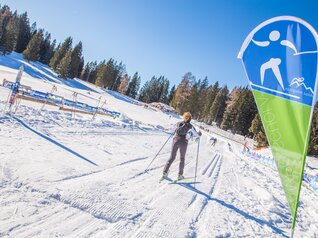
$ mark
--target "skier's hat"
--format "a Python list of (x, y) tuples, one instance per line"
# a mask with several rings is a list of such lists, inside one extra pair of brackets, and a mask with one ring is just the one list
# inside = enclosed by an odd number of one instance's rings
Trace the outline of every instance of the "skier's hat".
[(187, 122), (190, 122), (192, 118), (192, 116), (190, 112), (185, 112), (183, 115), (183, 120)]

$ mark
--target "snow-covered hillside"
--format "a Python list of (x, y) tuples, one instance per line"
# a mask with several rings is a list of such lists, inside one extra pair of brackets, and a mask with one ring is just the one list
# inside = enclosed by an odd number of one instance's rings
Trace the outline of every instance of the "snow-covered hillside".
[[(3, 113), (9, 89), (0, 87), (0, 232), (1, 237), (166, 237), (290, 237), (291, 217), (278, 174), (275, 170), (241, 153), (243, 138), (215, 128), (206, 126), (213, 134), (204, 131), (200, 143), (197, 183), (190, 179), (173, 185), (168, 181), (158, 182), (165, 163), (169, 157), (171, 142), (167, 144), (146, 173), (146, 168), (160, 148), (168, 138), (173, 125), (179, 120), (178, 116), (148, 107), (139, 102), (115, 92), (104, 90), (81, 80), (62, 81), (47, 67), (41, 64), (25, 62), (18, 53), (10, 56), (0, 56), (0, 81), (4, 78), (13, 82), (19, 67), (23, 62), (25, 69), (21, 83), (43, 92), (50, 92), (53, 84), (57, 86), (56, 94), (71, 99), (74, 92), (78, 92), (78, 100), (95, 107), (100, 98), (107, 101), (105, 108), (121, 113), (120, 117), (98, 115), (92, 121), (92, 115), (76, 113), (75, 117), (69, 112), (60, 111), (56, 106), (46, 105), (43, 111), (41, 103), (22, 100), (17, 111), (13, 116)], [(295, 237), (318, 237), (318, 194), (303, 186), (301, 194)], [(185, 177), (195, 176), (197, 142), (190, 140), (186, 158)], [(317, 163), (310, 157), (309, 165), (311, 174), (317, 173)], [(178, 160), (171, 167), (170, 176), (173, 180), (177, 176)], [(208, 142), (210, 136), (219, 138), (216, 146), (212, 147)]]

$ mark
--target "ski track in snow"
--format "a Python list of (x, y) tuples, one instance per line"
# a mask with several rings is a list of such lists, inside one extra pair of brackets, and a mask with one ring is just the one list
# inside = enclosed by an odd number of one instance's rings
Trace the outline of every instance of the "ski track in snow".
[[(39, 110), (40, 104), (23, 102), (15, 116), (18, 121), (6, 114), (0, 115), (0, 136), (1, 140), (0, 161), (0, 237), (136, 237), (140, 238), (163, 237), (288, 237), (291, 224), (291, 217), (277, 172), (246, 157), (240, 153), (242, 146), (221, 136), (215, 135), (218, 139), (216, 146), (212, 147), (201, 140), (197, 182), (191, 179), (172, 184), (165, 180), (159, 183), (163, 168), (170, 154), (171, 140), (157, 157), (148, 171), (144, 171), (168, 136), (167, 132), (150, 125), (150, 120), (163, 121), (167, 120), (167, 115), (159, 115), (157, 111), (152, 111), (151, 117), (145, 119), (145, 123), (124, 123), (108, 117), (101, 117), (93, 121), (90, 116), (77, 115), (73, 118), (70, 113), (60, 112), (47, 105), (47, 110)], [(318, 211), (316, 204), (318, 196), (303, 187), (300, 204), (295, 237), (317, 237)], [(185, 176), (190, 177), (195, 174), (197, 144), (190, 140), (186, 157)], [(169, 176), (173, 178), (177, 177), (179, 158), (171, 166)], [(0, 92), (0, 109), (4, 107), (6, 96)], [(132, 110), (138, 108), (136, 104), (128, 103)], [(90, 163), (80, 158), (80, 156), (94, 163)], [(232, 152), (229, 150), (228, 143), (231, 143)], [(209, 139), (205, 132), (202, 138)], [(121, 108), (124, 104), (112, 106)]]
[[(48, 180), (44, 182), (24, 181), (20, 178), (14, 178), (15, 171), (11, 171), (9, 166), (3, 166), (2, 173), (7, 182), (2, 181), (1, 186), (6, 197), (1, 196), (1, 201), (10, 200), (16, 200), (15, 205), (8, 206), (7, 202), (0, 204), (6, 206), (5, 214), (15, 217), (4, 223), (5, 231), (0, 234), (18, 237), (47, 235), (48, 236), (93, 237), (180, 237), (180, 233), (184, 237), (237, 237), (252, 231), (256, 237), (286, 237), (285, 231), (290, 225), (290, 216), (286, 207), (286, 201), (282, 201), (283, 194), (276, 198), (267, 193), (272, 189), (281, 189), (277, 179), (273, 179), (267, 176), (259, 166), (252, 163), (238, 153), (226, 150), (226, 144), (221, 141), (217, 151), (207, 146), (203, 146), (199, 162), (197, 185), (190, 181), (181, 182), (177, 184), (169, 184), (166, 180), (159, 184), (158, 180), (170, 151), (168, 146), (156, 159), (151, 170), (146, 173), (142, 170), (152, 158), (151, 153), (154, 147), (150, 145), (143, 147), (148, 156), (135, 156), (131, 160), (121, 155), (122, 161), (116, 159), (116, 153), (98, 170), (93, 169), (89, 172), (78, 173), (56, 180)], [(194, 174), (195, 164), (195, 154), (190, 152), (196, 150), (196, 143), (190, 143), (186, 161), (185, 174)], [(1, 120), (8, 128), (17, 129), (20, 134), (24, 129), (14, 119), (4, 116)], [(58, 130), (54, 127), (49, 128), (45, 126), (49, 134), (62, 141), (63, 128)], [(268, 191), (256, 191), (256, 194), (267, 194), (272, 199), (263, 201), (260, 197), (250, 195), (251, 188)], [(176, 176), (178, 168), (178, 160), (171, 167), (171, 175)], [(268, 210), (271, 219), (258, 213), (260, 208), (264, 211)], [(254, 186), (243, 186), (243, 184), (252, 182), (246, 176), (251, 176)], [(29, 203), (33, 204), (26, 209), (22, 208)], [(123, 138), (130, 135), (117, 133)], [(41, 124), (37, 124), (37, 129), (42, 130)], [(63, 228), (67, 223), (71, 230)], [(38, 143), (47, 143), (38, 138)], [(93, 150), (102, 150), (95, 146)], [(212, 214), (224, 214), (216, 217)], [(37, 136), (29, 133), (32, 138)], [(77, 140), (72, 135), (71, 140)], [(252, 210), (256, 206), (256, 212)], [(65, 221), (61, 224), (61, 218)]]

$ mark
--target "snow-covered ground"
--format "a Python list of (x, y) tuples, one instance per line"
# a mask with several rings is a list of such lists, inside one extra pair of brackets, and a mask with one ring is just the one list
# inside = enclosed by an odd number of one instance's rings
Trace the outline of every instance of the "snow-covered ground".
[[(200, 144), (197, 183), (190, 179), (178, 184), (172, 184), (168, 181), (158, 182), (171, 148), (171, 141), (167, 144), (146, 173), (145, 169), (169, 136), (168, 132), (179, 119), (163, 112), (149, 108), (145, 108), (143, 104), (114, 92), (108, 92), (88, 83), (78, 80), (70, 81), (66, 84), (58, 79), (49, 69), (42, 65), (28, 63), (33, 67), (24, 75), (21, 83), (44, 92), (50, 91), (54, 83), (58, 88), (56, 94), (70, 98), (74, 91), (81, 93), (80, 100), (91, 105), (97, 102), (100, 97), (107, 100), (106, 108), (125, 114), (129, 121), (98, 115), (93, 121), (91, 115), (77, 114), (73, 118), (70, 112), (59, 111), (57, 107), (47, 105), (41, 110), (42, 105), (34, 102), (22, 101), (15, 115), (11, 116), (0, 112), (0, 237), (156, 237), (290, 237), (291, 217), (278, 175), (276, 171), (242, 154), (241, 138), (211, 127), (212, 135), (204, 131)], [(303, 186), (301, 194), (295, 237), (318, 237), (318, 219), (317, 194)], [(185, 172), (187, 178), (195, 175), (197, 142), (190, 140), (187, 153)], [(4, 78), (13, 81), (18, 68), (8, 64), (0, 67), (0, 80)], [(9, 90), (0, 86), (0, 110), (4, 109)], [(171, 167), (170, 176), (173, 180), (177, 176), (178, 161)], [(211, 147), (207, 142), (211, 135), (218, 138), (217, 146)], [(310, 166), (314, 171), (318, 166), (314, 158), (310, 158)], [(25, 62), (18, 55), (10, 57), (11, 61)], [(50, 82), (43, 76), (43, 80), (38, 78), (45, 74), (52, 77)], [(7, 57), (0, 56), (0, 63), (7, 62)]]

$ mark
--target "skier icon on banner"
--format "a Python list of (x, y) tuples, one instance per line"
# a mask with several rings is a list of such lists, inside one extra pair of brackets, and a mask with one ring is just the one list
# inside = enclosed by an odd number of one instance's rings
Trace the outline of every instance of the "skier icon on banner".
[[(261, 82), (263, 86), (265, 71), (268, 69), (272, 69), (273, 72), (276, 78), (283, 89), (284, 89), (282, 78), (280, 71), (279, 66), (281, 63), (281, 59), (279, 58), (271, 58), (271, 59), (262, 65), (260, 69), (261, 81)], [(279, 31), (273, 30), (269, 35), (270, 42), (268, 41), (260, 42), (253, 39), (252, 38), (253, 43), (261, 47), (266, 47), (271, 44), (270, 43), (271, 40), (273, 42), (274, 42), (280, 39), (280, 35)], [(298, 52), (295, 46), (291, 41), (285, 40), (281, 40), (280, 43), (283, 47), (284, 46), (288, 47), (294, 51), (294, 55), (296, 55), (308, 53), (317, 53), (317, 51), (307, 52)]]
[(254, 29), (246, 39), (243, 45), (238, 57), (243, 59), (244, 64), (252, 89), (264, 92), (291, 100), (300, 102), (304, 104), (311, 105), (313, 100), (314, 83), (317, 75), (317, 58), (318, 52), (317, 48), (318, 44), (313, 36), (311, 29), (306, 27), (306, 23), (302, 22), (286, 17), (286, 19), (280, 19), (276, 18), (276, 21), (268, 21)]
[[(263, 64), (262, 65), (260, 69), (261, 81), (261, 82), (263, 85), (265, 72), (268, 69), (272, 69), (273, 72), (279, 83), (284, 90), (284, 87), (281, 74), (280, 71), (279, 66), (281, 63), (281, 59), (279, 58), (271, 58), (269, 61)], [(280, 34), (278, 31), (274, 30), (269, 35), (269, 39), (273, 42), (279, 40), (280, 36)], [(259, 46), (263, 47), (267, 47), (270, 43), (269, 41), (262, 42), (258, 42), (258, 41), (252, 39), (253, 43)], [(287, 46), (294, 45), (289, 41), (284, 40), (280, 42), (280, 43)]]

